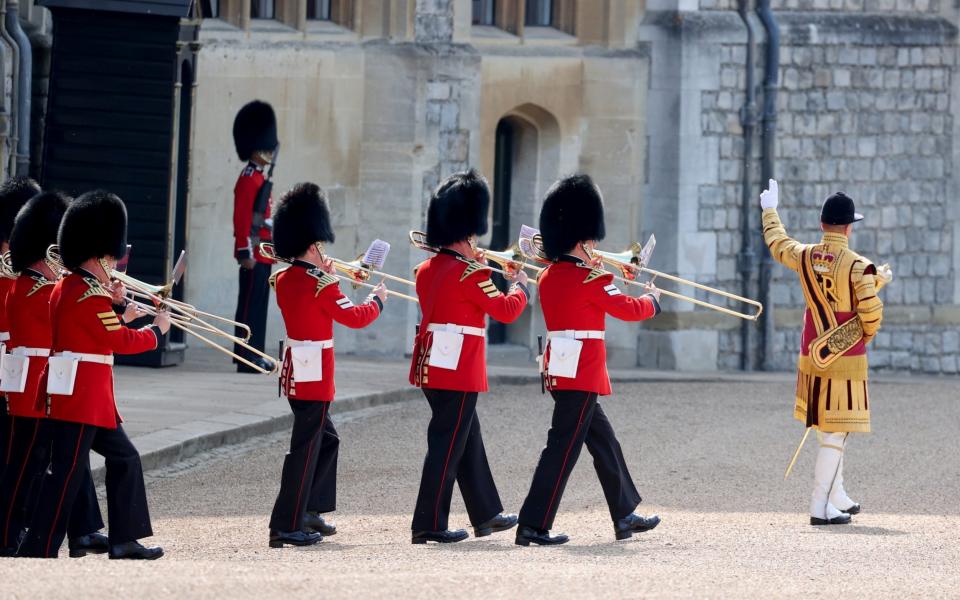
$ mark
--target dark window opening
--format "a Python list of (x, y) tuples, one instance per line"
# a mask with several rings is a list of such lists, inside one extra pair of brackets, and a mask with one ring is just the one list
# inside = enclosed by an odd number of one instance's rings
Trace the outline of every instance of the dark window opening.
[(491, 26), (495, 24), (495, 0), (472, 0), (472, 23), (475, 25), (484, 25)]
[(526, 9), (525, 24), (528, 26), (553, 26), (553, 0), (526, 0)]
[(275, 0), (251, 0), (251, 19), (274, 19), (276, 14), (275, 9)]
[[(514, 151), (514, 127), (505, 119), (498, 124), (496, 131), (492, 223), (490, 249), (497, 251), (505, 249), (511, 242), (510, 216), (511, 186), (513, 177)], [(503, 323), (491, 320), (488, 333), (489, 344), (504, 344), (507, 339), (507, 328)], [(505, 292), (508, 286), (504, 277), (496, 273), (491, 277), (499, 288)], [(490, 262), (491, 267), (500, 268), (498, 264)]]
[(201, 18), (214, 18), (219, 17), (219, 0), (202, 0), (200, 4), (201, 14)]
[(307, 20), (331, 20), (331, 0), (308, 0), (307, 5)]

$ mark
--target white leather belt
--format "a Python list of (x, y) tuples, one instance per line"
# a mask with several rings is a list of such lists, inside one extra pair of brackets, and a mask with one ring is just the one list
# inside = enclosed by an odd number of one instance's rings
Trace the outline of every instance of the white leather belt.
[(286, 347), (292, 348), (299, 347), (320, 347), (324, 349), (332, 348), (334, 347), (334, 343), (333, 339), (317, 341), (309, 341), (311, 340), (304, 341), (291, 339), (287, 338), (285, 342)]
[(17, 347), (10, 352), (11, 355), (34, 357), (49, 357), (52, 349), (46, 348)]
[(0, 342), (5, 342), (10, 340), (10, 333), (5, 331), (0, 331)]
[(464, 326), (451, 323), (445, 324), (440, 324), (432, 323), (428, 325), (427, 330), (432, 332), (439, 331), (444, 331), (452, 333), (457, 333), (465, 335), (470, 335), (480, 337), (486, 337), (486, 330), (483, 328)]
[(547, 335), (547, 339), (556, 338), (579, 339), (597, 339), (601, 340), (605, 339), (605, 331), (593, 330), (559, 330), (557, 331), (549, 331)]
[(55, 356), (75, 359), (81, 362), (85, 362), (108, 365), (112, 366), (114, 363), (114, 359), (113, 355), (106, 355), (86, 353), (79, 353), (68, 351), (64, 351), (55, 353)]

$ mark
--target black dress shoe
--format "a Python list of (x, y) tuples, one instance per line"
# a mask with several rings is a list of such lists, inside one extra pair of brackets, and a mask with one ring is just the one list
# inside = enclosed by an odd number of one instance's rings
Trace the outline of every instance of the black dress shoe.
[(159, 559), (164, 554), (162, 548), (158, 547), (151, 548), (144, 546), (138, 542), (134, 541), (120, 544), (111, 545), (109, 549), (109, 559), (151, 560)]
[(555, 536), (551, 536), (548, 530), (542, 529), (537, 529), (529, 526), (521, 525), (517, 531), (515, 545), (528, 546), (532, 543), (538, 545), (558, 545), (566, 543), (570, 538), (564, 534), (559, 534)]
[(269, 545), (270, 548), (282, 548), (286, 545), (299, 546), (309, 546), (321, 542), (323, 538), (319, 533), (303, 531), (284, 532), (273, 530), (270, 532)]
[(851, 522), (851, 518), (850, 514), (842, 514), (831, 519), (823, 519), (810, 516), (810, 524), (815, 526), (828, 525), (839, 525), (848, 524)]
[(630, 538), (635, 533), (648, 531), (656, 527), (662, 521), (658, 515), (652, 515), (647, 517), (634, 513), (615, 522), (615, 535), (617, 540), (622, 540)]
[(475, 537), (483, 537), (491, 535), (493, 533), (505, 531), (513, 528), (518, 522), (518, 517), (514, 514), (500, 514), (484, 523), (474, 527)]
[(841, 509), (841, 512), (845, 513), (849, 515), (858, 515), (861, 511), (861, 504), (856, 503), (848, 509)]
[(303, 528), (308, 531), (312, 531), (320, 534), (325, 537), (335, 535), (337, 532), (336, 526), (332, 523), (327, 523), (319, 513), (313, 512), (306, 512), (303, 523)]
[[(261, 357), (247, 359), (252, 363), (267, 371), (270, 371), (274, 369), (274, 365), (273, 361), (270, 361)], [(261, 373), (260, 372), (246, 364), (241, 362), (237, 363), (237, 372), (240, 373)]]
[(108, 537), (99, 532), (95, 532), (90, 534), (70, 539), (68, 543), (70, 558), (80, 558), (90, 554), (100, 554), (108, 552), (110, 548)]
[(454, 543), (462, 541), (468, 538), (467, 530), (461, 529), (456, 530), (436, 531), (419, 531), (413, 532), (411, 540), (413, 544), (425, 544), (429, 541), (440, 543)]

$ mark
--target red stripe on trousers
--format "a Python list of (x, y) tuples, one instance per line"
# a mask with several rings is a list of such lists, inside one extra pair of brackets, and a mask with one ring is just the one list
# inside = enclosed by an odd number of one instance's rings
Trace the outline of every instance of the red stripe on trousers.
[[(309, 458), (312, 454), (312, 449), (317, 437), (315, 435), (308, 446), (307, 459), (305, 463), (297, 496), (297, 501), (294, 513), (294, 520), (299, 516), (299, 510), (302, 500), (303, 486), (309, 465)], [(324, 407), (322, 411), (322, 416), (319, 434), (322, 438), (328, 404), (324, 403)], [(299, 531), (303, 523), (293, 523), (291, 531)]]
[(8, 547), (9, 533), (9, 527), (16, 500), (21, 482), (34, 447), (39, 427), (39, 418), (35, 422), (34, 432), (28, 447), (14, 488), (10, 500), (10, 505), (4, 522), (3, 539), (3, 545)]
[(462, 419), (463, 410), (467, 393), (465, 391), (462, 397), (457, 423), (449, 447), (440, 481), (435, 507), (435, 513), (434, 530), (437, 530), (440, 502), (442, 494), (443, 486), (450, 459)]
[(78, 433), (73, 463), (65, 481), (63, 490), (60, 497), (48, 538), (47, 545), (45, 549), (44, 556), (49, 558), (50, 552), (50, 547), (60, 514), (64, 502), (67, 489), (76, 467), (79, 453), (79, 449), (85, 428), (85, 424), (81, 424), (79, 435)]
[(588, 394), (583, 404), (576, 429), (573, 437), (572, 437), (565, 454), (559, 475), (546, 510), (544, 520), (540, 529), (546, 529), (546, 524), (552, 511), (552, 507), (560, 485), (562, 481), (570, 453), (583, 423), (583, 416), (591, 394)]

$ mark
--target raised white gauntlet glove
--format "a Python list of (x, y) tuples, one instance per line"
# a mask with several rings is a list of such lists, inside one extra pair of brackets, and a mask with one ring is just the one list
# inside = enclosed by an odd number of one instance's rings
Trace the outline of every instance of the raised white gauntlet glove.
[(768, 188), (761, 193), (760, 198), (760, 204), (762, 209), (775, 209), (778, 207), (779, 195), (779, 190), (777, 181), (773, 179), (769, 179)]
[(889, 264), (884, 264), (877, 267), (877, 278), (881, 280), (884, 285), (888, 284), (892, 281), (894, 276), (892, 269)]

